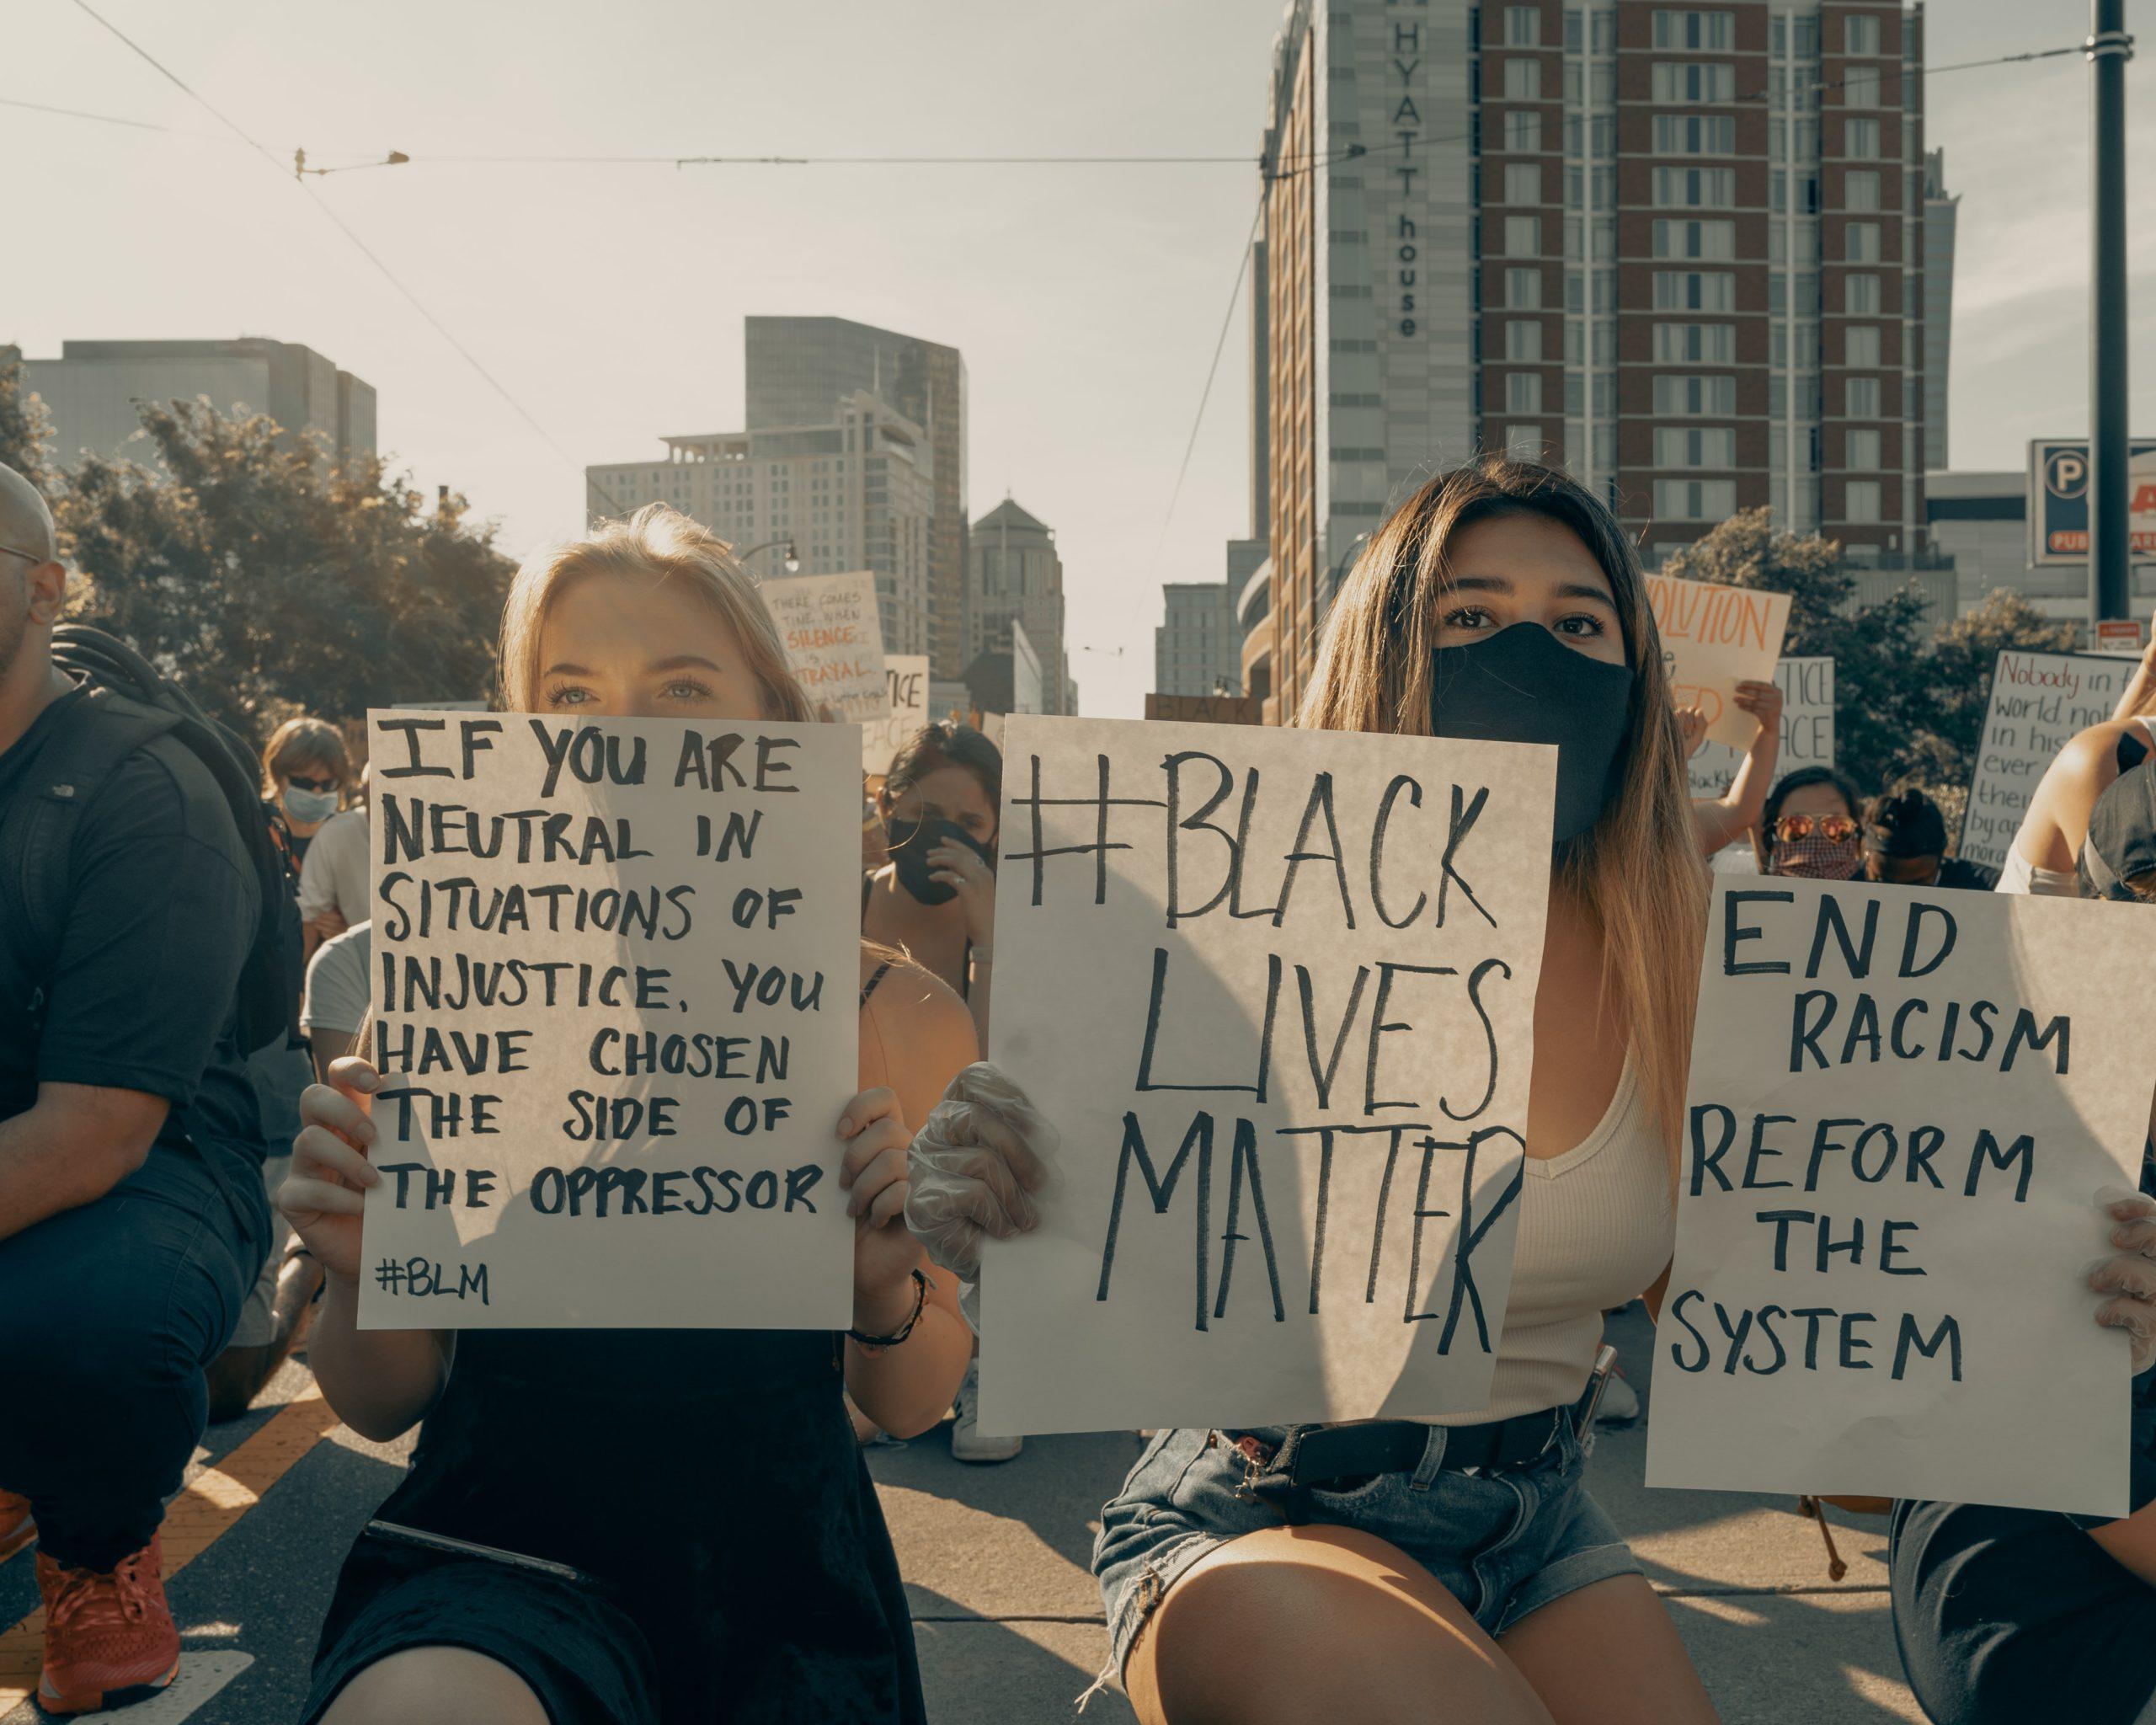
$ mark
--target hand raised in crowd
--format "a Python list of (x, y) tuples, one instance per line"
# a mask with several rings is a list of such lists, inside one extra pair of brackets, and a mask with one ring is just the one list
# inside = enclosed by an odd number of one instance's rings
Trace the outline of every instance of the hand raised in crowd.
[(382, 1081), (376, 1068), (363, 1059), (348, 1056), (332, 1064), (329, 1083), (308, 1086), (299, 1098), (302, 1129), (294, 1137), (291, 1169), (275, 1195), (279, 1210), (328, 1274), (355, 1281), (360, 1274), (362, 1193), (382, 1178), (368, 1160), (368, 1151), (376, 1140), (376, 1130), (370, 1116), (371, 1097)]
[(958, 1072), (911, 1144), (906, 1221), (933, 1262), (969, 1280), (977, 1276), (983, 1238), (1011, 1239), (1038, 1226), (1040, 1216), (1033, 1199), (1049, 1183), (1058, 1135), (1016, 1084), (992, 1064), (977, 1061)]
[(979, 953), (993, 945), (995, 876), (988, 863), (969, 846), (947, 841), (932, 846), (927, 854), (931, 879), (953, 888), (965, 919), (967, 937)]
[(2132, 1338), (2132, 1370), (2137, 1375), (2156, 1364), (2156, 1199), (2121, 1187), (2108, 1187), (2098, 1194), (2098, 1203), (2113, 1225), (2107, 1242), (2116, 1252), (2099, 1263), (2089, 1274), (2089, 1286), (2111, 1296), (2097, 1307), (2095, 1316), (2098, 1324), (2128, 1330)]
[(1688, 759), (1696, 753), (1705, 740), (1708, 724), (1703, 708), (1696, 702), (1675, 708), (1684, 756)]
[(859, 1092), (846, 1105), (836, 1133), (846, 1147), (839, 1175), (839, 1186), (848, 1194), (847, 1213), (856, 1219), (854, 1255), (855, 1295), (857, 1309), (889, 1303), (908, 1284), (921, 1248), (904, 1225), (908, 1194), (908, 1134), (897, 1097), (890, 1089), (880, 1087)]
[(1737, 683), (1732, 702), (1737, 709), (1753, 716), (1762, 730), (1778, 734), (1785, 697), (1780, 685), (1773, 681), (1745, 680)]

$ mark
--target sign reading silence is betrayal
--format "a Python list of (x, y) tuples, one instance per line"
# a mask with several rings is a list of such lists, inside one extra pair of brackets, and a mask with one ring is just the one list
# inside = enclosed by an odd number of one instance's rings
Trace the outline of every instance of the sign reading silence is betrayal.
[(2098, 1189), (2136, 1183), (2156, 1068), (2145, 981), (2156, 969), (2156, 918), (2099, 902), (1786, 880), (1757, 884), (1718, 879), (1712, 901), (1681, 1148), (1676, 1255), (1657, 1328), (1646, 1482), (1652, 1486), (1930, 1498), (2121, 1516), (2129, 1508), (2128, 1339), (2097, 1325), (2086, 1269), (2111, 1249)]
[(1785, 635), (1791, 601), (1789, 595), (1655, 574), (1646, 577), (1647, 593), (1656, 619), (1676, 704), (1700, 706), (1707, 719), (1706, 740), (1741, 750), (1748, 748), (1757, 731), (1756, 720), (1732, 704), (1737, 683), (1771, 679)]
[(385, 1080), (373, 1103), (382, 1182), (366, 1194), (360, 1327), (841, 1327), (850, 1321), (851, 1226), (837, 1183), (836, 1119), (857, 1088), (858, 736), (849, 727), (393, 712), (371, 713), (372, 1056)]
[(873, 724), (890, 711), (875, 575), (870, 571), (767, 579), (760, 590), (781, 637), (790, 665), (814, 709), (843, 723)]
[(985, 1252), (980, 1423), (999, 1433), (1348, 1419), (1470, 1410), (1486, 1400), (1509, 1288), (1549, 870), (1556, 751), (1530, 745), (1251, 727), (1009, 717), (995, 932), (1001, 965), (991, 1054), (1060, 1133), (1039, 1229)]
[(2002, 868), (2036, 788), (2064, 745), (2079, 731), (2108, 719), (2137, 667), (2134, 659), (2115, 655), (2002, 650), (1995, 660), (1991, 692), (1967, 802), (1959, 855), (1967, 859)]

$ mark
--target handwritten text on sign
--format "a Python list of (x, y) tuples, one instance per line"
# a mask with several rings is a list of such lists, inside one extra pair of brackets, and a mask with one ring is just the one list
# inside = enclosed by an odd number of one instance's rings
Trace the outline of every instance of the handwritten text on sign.
[(889, 711), (879, 613), (873, 574), (866, 571), (769, 579), (760, 589), (781, 637), (790, 665), (814, 709), (841, 721), (867, 724), (882, 718)]
[(1658, 575), (1646, 577), (1648, 597), (1655, 615), (1675, 700), (1679, 706), (1699, 705), (1707, 718), (1707, 740), (1741, 750), (1748, 748), (1756, 733), (1756, 720), (1732, 704), (1735, 687), (1740, 681), (1769, 681), (1780, 656), (1791, 603), (1789, 595)]
[(857, 1087), (857, 739), (846, 727), (381, 712), (372, 713), (372, 1055), (386, 1081), (374, 1103), (382, 1182), (367, 1198), (361, 1326), (840, 1327), (850, 1321), (851, 1226), (836, 1184), (835, 1120)]
[(2156, 961), (2156, 920), (2100, 903), (1785, 880), (1758, 885), (1716, 881), (1697, 1016), (1681, 1167), (1676, 1258), (1658, 1328), (1647, 1482), (1658, 1486), (1937, 1498), (2093, 1514), (2127, 1511), (2129, 1373), (2126, 1338), (2097, 1327), (2084, 1271), (2104, 1248), (2109, 1224), (2094, 1202), (2100, 1186), (2135, 1183), (2156, 1061), (2140, 995)]
[(1486, 1399), (1509, 1286), (1547, 888), (1556, 752), (1530, 746), (1289, 729), (1011, 717), (1006, 729), (993, 1055), (1061, 1130), (1059, 1170), (1038, 1231), (992, 1249), (983, 1274), (982, 1425), (1004, 1433), (1424, 1415), (1475, 1408)]
[(1996, 660), (1991, 694), (1970, 788), (1959, 852), (1961, 857), (2002, 868), (2039, 782), (2062, 748), (2077, 732), (2108, 719), (2135, 666), (2133, 660), (2116, 656), (2002, 650)]
[(862, 733), (862, 766), (864, 772), (880, 777), (887, 773), (898, 749), (929, 723), (930, 661), (926, 655), (887, 655), (885, 662), (889, 709), (885, 715), (864, 724)]
[[(1780, 659), (1772, 677), (1785, 695), (1775, 776), (1806, 766), (1835, 764), (1835, 661), (1831, 656), (1796, 656)], [(1694, 753), (1687, 765), (1690, 793), (1694, 798), (1718, 798), (1727, 793), (1745, 756), (1734, 747), (1706, 741)]]

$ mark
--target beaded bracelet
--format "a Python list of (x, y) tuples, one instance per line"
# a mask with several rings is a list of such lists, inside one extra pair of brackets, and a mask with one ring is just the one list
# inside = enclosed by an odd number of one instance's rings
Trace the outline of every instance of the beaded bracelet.
[(880, 1351), (899, 1345), (910, 1336), (922, 1314), (930, 1283), (925, 1274), (917, 1268), (910, 1272), (917, 1287), (912, 1311), (901, 1327), (890, 1335), (870, 1337), (851, 1327), (845, 1332), (848, 1338), (867, 1351)]

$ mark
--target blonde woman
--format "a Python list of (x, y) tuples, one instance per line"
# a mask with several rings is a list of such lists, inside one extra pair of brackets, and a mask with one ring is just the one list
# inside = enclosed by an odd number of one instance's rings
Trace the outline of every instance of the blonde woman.
[[(374, 1183), (366, 1098), (380, 1079), (364, 1060), (344, 1060), (303, 1101), (307, 1124), (280, 1204), (329, 1274), (311, 1359), (326, 1398), (355, 1431), (383, 1442), (424, 1421), (411, 1472), (378, 1514), (407, 1533), (363, 1535), (345, 1565), (320, 1643), (306, 1721), (375, 1725), (418, 1718), (483, 1725), (648, 1725), (685, 1720), (921, 1722), (924, 1716), (907, 1610), (888, 1535), (842, 1403), (843, 1391), (883, 1429), (910, 1435), (937, 1423), (964, 1373), (971, 1346), (950, 1276), (931, 1273), (903, 1222), (908, 1131), (975, 1049), (967, 1009), (941, 982), (893, 954), (864, 948), (860, 975), (861, 1090), (835, 1125), (846, 1146), (840, 1183), (856, 1223), (854, 1324), (846, 1335), (702, 1329), (360, 1332), (354, 1325), (361, 1189)], [(723, 542), (661, 505), (526, 563), (506, 602), (499, 668), (506, 709), (577, 715), (804, 721), (810, 712), (754, 587)]]

